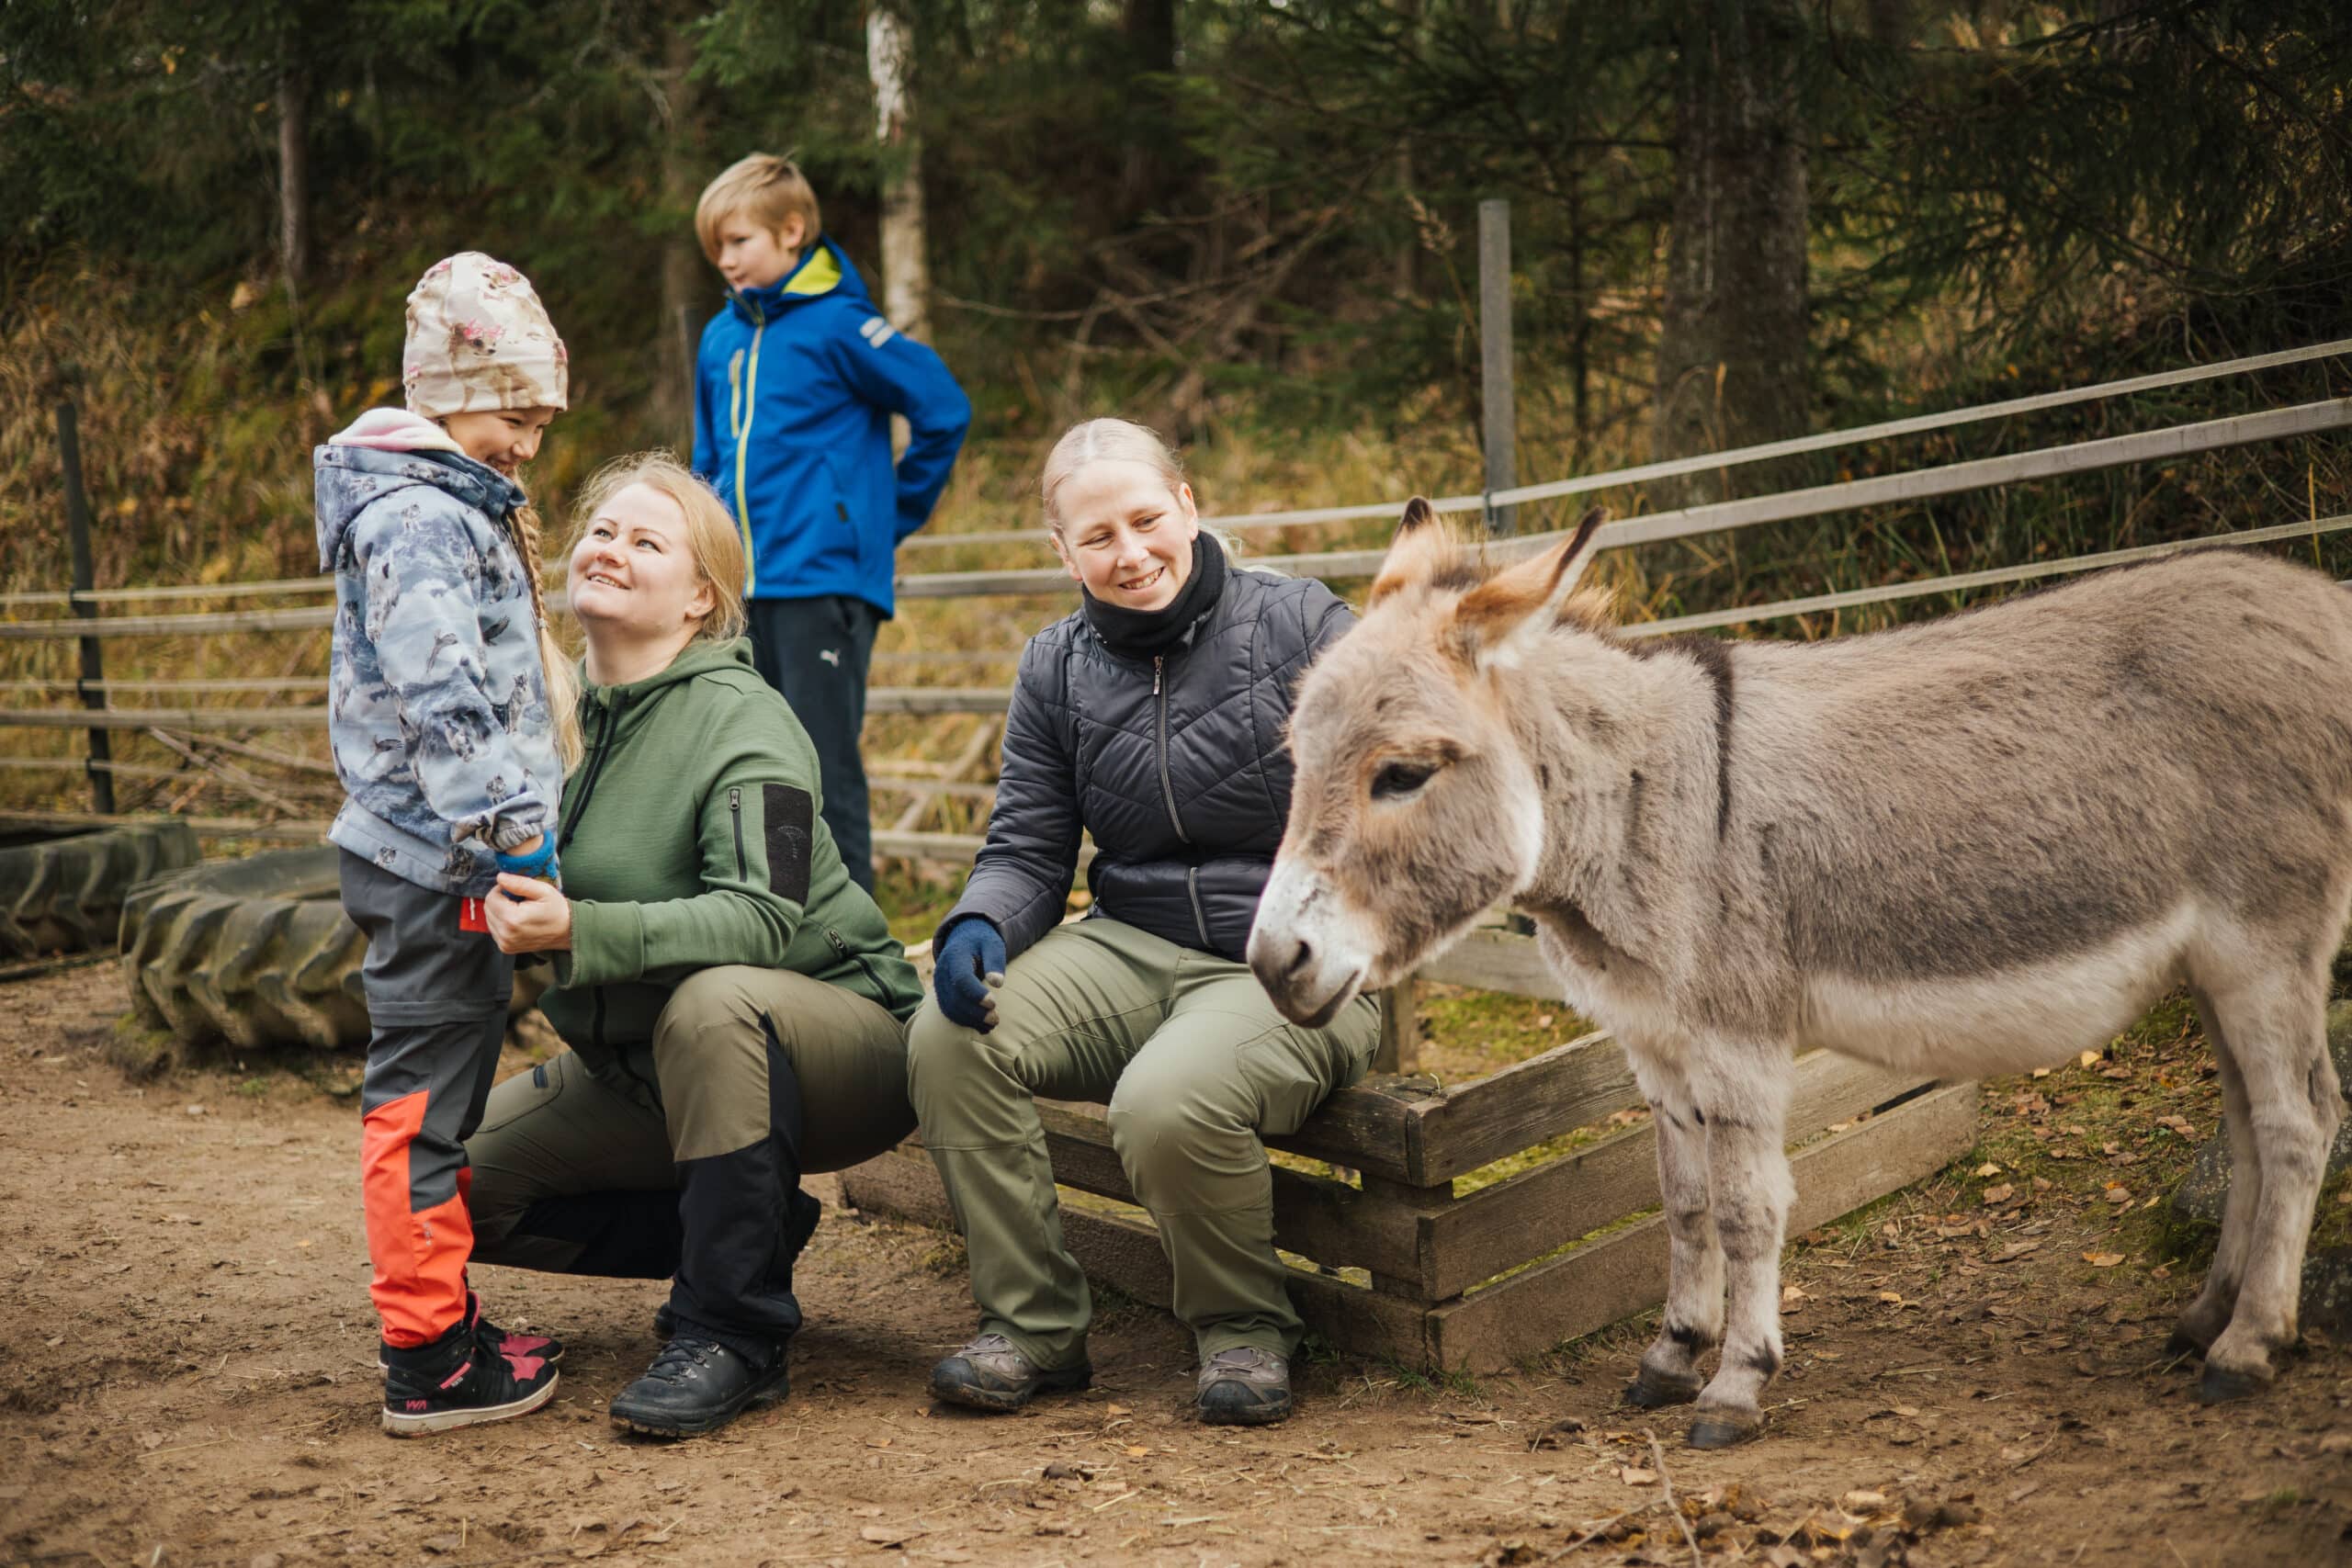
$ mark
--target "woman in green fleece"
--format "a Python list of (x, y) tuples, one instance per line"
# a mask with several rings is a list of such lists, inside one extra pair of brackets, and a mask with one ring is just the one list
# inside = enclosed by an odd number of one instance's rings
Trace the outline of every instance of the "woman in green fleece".
[(742, 542), (716, 497), (680, 465), (658, 455), (613, 465), (589, 487), (569, 566), (570, 605), (585, 631), (584, 761), (568, 779), (558, 825), (560, 883), (503, 875), (486, 918), (503, 952), (549, 955), (556, 982), (541, 1005), (571, 1051), (497, 1086), (469, 1150), (477, 1260), (556, 1271), (673, 1280), (656, 1325), (669, 1343), (610, 1408), (617, 1424), (673, 1436), (707, 1432), (786, 1391), (785, 1343), (801, 1324), (791, 1271), (822, 1210), (798, 1185), (804, 1171), (837, 1169), (883, 1153), (911, 1131), (903, 1027), (921, 998), (920, 983), (870, 897), (852, 882), (820, 816), (816, 752), (790, 708), (756, 673), (742, 631)]

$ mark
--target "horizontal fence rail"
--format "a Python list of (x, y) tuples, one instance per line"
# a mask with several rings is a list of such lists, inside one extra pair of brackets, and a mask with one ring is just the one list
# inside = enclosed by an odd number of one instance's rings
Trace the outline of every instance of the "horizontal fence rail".
[[(2300, 364), (2352, 354), (2352, 338), (1904, 418), (1815, 434), (1496, 491), (1436, 498), (1431, 505), (1442, 514), (1560, 498), (1729, 468)], [(95, 590), (78, 594), (62, 590), (0, 593), (0, 609), (76, 604), (137, 604), (329, 592), (334, 579), (323, 576), (266, 581)], [(1388, 501), (1337, 506), (1204, 516), (1202, 522), (1227, 529), (1285, 528), (1398, 515), (1408, 497)], [(919, 532), (899, 543), (902, 549), (1045, 543), (1042, 530), (1022, 529), (956, 533)]]
[[(2013, 567), (1993, 569), (1624, 625), (1620, 635), (1640, 637), (1724, 627), (2089, 571), (2192, 551), (2245, 547), (2324, 536), (2352, 529), (2352, 513), (2322, 518)], [(327, 716), (323, 706), (163, 709), (0, 708), (0, 728), (218, 729), (306, 728), (323, 724)], [(866, 694), (868, 714), (930, 715), (1000, 715), (1008, 712), (1012, 688), (871, 687)], [(94, 682), (96, 688), (176, 690), (223, 687), (238, 690), (322, 689), (322, 678), (308, 682)], [(83, 689), (76, 682), (6, 682), (1, 689), (67, 694)]]
[[(1918, 501), (2042, 478), (2089, 472), (2352, 426), (2352, 399), (2335, 399), (2285, 409), (2085, 442), (2040, 451), (1971, 461), (1781, 493), (1685, 508), (1605, 524), (1595, 536), (1595, 549), (1616, 548), (1707, 533), (1828, 514), (1893, 502)], [(1035, 594), (1059, 591), (1068, 578), (1058, 568), (917, 575), (900, 579), (897, 591), (905, 598)], [(1388, 552), (1385, 547), (1261, 557), (1254, 561), (1295, 575), (1343, 580), (1374, 576)], [(1566, 529), (1487, 542), (1488, 558), (1504, 562), (1532, 555), (1568, 536)]]

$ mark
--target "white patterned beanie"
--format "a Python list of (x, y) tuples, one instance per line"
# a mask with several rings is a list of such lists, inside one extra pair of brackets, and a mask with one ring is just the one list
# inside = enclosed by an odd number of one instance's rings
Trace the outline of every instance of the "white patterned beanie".
[(467, 412), (545, 408), (560, 411), (567, 407), (568, 354), (528, 279), (518, 270), (480, 252), (463, 252), (438, 261), (425, 272), (407, 299), (402, 378), (408, 409), (431, 420)]

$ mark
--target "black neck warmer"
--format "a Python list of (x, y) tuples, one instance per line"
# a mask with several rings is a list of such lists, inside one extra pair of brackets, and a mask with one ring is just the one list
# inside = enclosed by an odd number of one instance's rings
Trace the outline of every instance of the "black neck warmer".
[(1109, 648), (1122, 656), (1143, 659), (1161, 656), (1186, 638), (1195, 623), (1214, 608), (1221, 595), (1227, 577), (1227, 563), (1222, 550), (1206, 532), (1194, 535), (1192, 571), (1172, 603), (1156, 611), (1137, 611), (1105, 604), (1081, 589), (1084, 613), (1091, 626)]

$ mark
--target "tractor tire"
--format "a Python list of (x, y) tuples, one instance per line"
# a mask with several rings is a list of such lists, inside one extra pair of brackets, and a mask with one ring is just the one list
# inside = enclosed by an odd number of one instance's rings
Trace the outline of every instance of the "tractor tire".
[(161, 820), (85, 829), (39, 828), (0, 832), (0, 958), (14, 959), (113, 947), (124, 901), (134, 886), (158, 874), (194, 865), (200, 857), (197, 839), (185, 821)]
[[(139, 887), (124, 908), (119, 939), (125, 976), (138, 1015), (186, 1044), (201, 1045), (223, 1041), (246, 1050), (288, 1044), (329, 1052), (365, 1052), (370, 1032), (360, 975), (368, 942), (339, 905), (339, 849), (324, 845), (206, 864)], [(511, 1014), (528, 1010), (544, 987), (544, 967), (518, 973)]]

